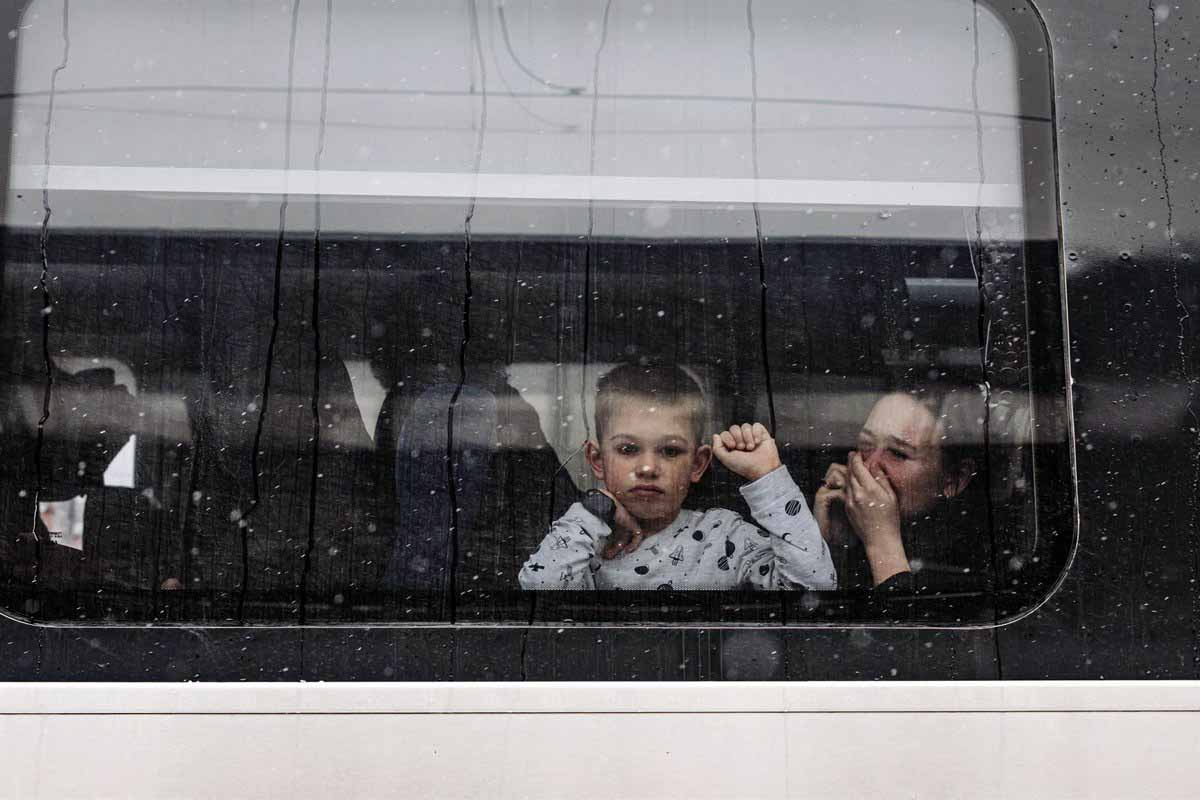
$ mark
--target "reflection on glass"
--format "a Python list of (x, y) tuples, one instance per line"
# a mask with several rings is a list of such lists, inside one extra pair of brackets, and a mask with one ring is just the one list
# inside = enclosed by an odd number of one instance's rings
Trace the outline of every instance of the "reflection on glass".
[[(992, 619), (1030, 605), (1058, 566), (1046, 557), (1067, 532), (1049, 498), (1065, 487), (1061, 385), (1047, 361), (1059, 302), (1030, 252), (1054, 236), (1053, 200), (1027, 186), (1025, 141), (1050, 129), (1018, 94), (1019, 50), (1004, 19), (967, 0), (836, 7), (790, 2), (413, 3), (401, 8), (360, 0), (208, 11), (185, 3), (138, 3), (103, 9), (38, 0), (21, 24), (5, 204), (4, 381), (0, 417), (6, 449), (0, 576), (5, 608), (37, 608), (40, 619), (224, 622), (582, 621), (753, 622)], [(78, 550), (50, 535), (79, 529)]]

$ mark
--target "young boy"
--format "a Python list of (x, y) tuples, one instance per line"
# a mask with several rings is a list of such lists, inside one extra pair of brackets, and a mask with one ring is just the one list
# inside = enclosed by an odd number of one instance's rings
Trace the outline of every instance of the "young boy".
[[(827, 547), (799, 489), (780, 462), (775, 443), (762, 424), (734, 426), (704, 443), (705, 407), (698, 385), (679, 367), (624, 365), (614, 368), (599, 380), (595, 416), (596, 438), (586, 444), (587, 460), (605, 489), (592, 491), (557, 520), (518, 576), (525, 589), (639, 589), (706, 590), (751, 587), (759, 589), (836, 589), (836, 573)], [(700, 479), (715, 454), (727, 468), (751, 482), (740, 489), (760, 527), (725, 509), (681, 510), (691, 485)]]

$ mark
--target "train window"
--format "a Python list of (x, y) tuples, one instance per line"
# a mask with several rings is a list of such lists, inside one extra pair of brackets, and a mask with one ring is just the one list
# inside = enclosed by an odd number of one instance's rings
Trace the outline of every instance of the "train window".
[(969, 0), (815, 3), (793, 0), (653, 0), (398, 2), (339, 0), (201, 5), (180, 1), (87, 4), (34, 0), (21, 15), (12, 88), (5, 96), (3, 343), (0, 598), (6, 611), (37, 622), (332, 623), (985, 624), (1039, 604), (1065, 566), (1074, 535), (1046, 41), (1031, 11)]

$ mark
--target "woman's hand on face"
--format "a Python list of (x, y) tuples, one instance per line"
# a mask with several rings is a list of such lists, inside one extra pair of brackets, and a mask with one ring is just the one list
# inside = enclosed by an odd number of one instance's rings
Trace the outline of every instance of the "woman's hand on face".
[(845, 497), (848, 469), (847, 465), (834, 463), (828, 469), (822, 484), (816, 493), (813, 511), (821, 533), (825, 540), (831, 544), (845, 544), (851, 539), (850, 530), (845, 508)]
[(898, 500), (886, 476), (874, 476), (866, 466), (858, 452), (851, 452), (846, 473), (845, 507), (847, 515), (856, 534), (866, 546), (900, 540), (900, 517)]
[(602, 488), (603, 493), (613, 500), (615, 506), (614, 519), (614, 526), (601, 554), (602, 558), (610, 560), (622, 553), (628, 553), (637, 550), (643, 540), (644, 536), (637, 521), (611, 492), (606, 489)]
[(852, 452), (849, 459), (845, 505), (848, 518), (855, 533), (864, 544), (874, 583), (878, 585), (897, 573), (910, 571), (901, 536), (901, 520), (897, 497), (886, 476), (873, 476), (858, 452)]

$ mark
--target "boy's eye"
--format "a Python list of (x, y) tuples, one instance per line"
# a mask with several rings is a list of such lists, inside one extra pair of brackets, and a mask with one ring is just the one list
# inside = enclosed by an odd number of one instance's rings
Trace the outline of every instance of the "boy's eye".
[(900, 450), (894, 448), (890, 448), (889, 453), (895, 457), (900, 460), (906, 460), (910, 457), (908, 454)]
[(669, 458), (674, 458), (683, 454), (684, 452), (683, 448), (675, 446), (666, 446), (661, 449), (662, 456)]
[(617, 446), (616, 450), (620, 455), (627, 456), (637, 455), (638, 450), (637, 446), (630, 443), (625, 443)]

